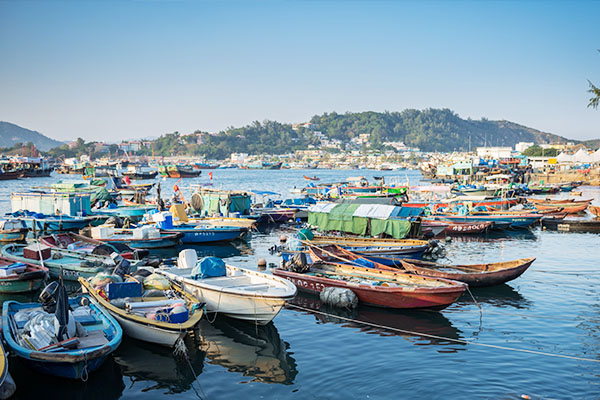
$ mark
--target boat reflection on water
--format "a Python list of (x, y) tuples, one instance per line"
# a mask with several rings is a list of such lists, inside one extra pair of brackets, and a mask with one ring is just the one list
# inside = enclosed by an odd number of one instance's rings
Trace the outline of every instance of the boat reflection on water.
[(290, 303), (289, 309), (300, 311), (292, 306), (294, 305), (320, 312), (312, 314), (319, 323), (331, 323), (340, 324), (345, 327), (356, 328), (365, 333), (376, 334), (383, 336), (401, 336), (416, 345), (439, 345), (448, 346), (453, 345), (454, 347), (445, 347), (439, 352), (454, 352), (463, 348), (465, 344), (439, 338), (433, 338), (416, 334), (416, 332), (451, 339), (463, 339), (462, 332), (454, 326), (442, 313), (432, 310), (395, 310), (370, 307), (359, 304), (357, 308), (352, 310), (330, 306), (322, 303), (318, 297), (300, 292)]
[(112, 357), (108, 357), (101, 366), (91, 374), (86, 382), (79, 380), (68, 380), (44, 374), (40, 374), (22, 363), (18, 357), (12, 357), (9, 362), (11, 374), (17, 384), (17, 390), (14, 398), (21, 399), (49, 399), (53, 398), (60, 399), (105, 400), (118, 399), (122, 397), (125, 386), (120, 368), (115, 362)]
[[(507, 284), (503, 284), (495, 286), (480, 288), (474, 288), (470, 290), (477, 301), (482, 304), (486, 304), (499, 307), (513, 307), (519, 309), (529, 309), (533, 303), (524, 297), (513, 287)], [(465, 293), (456, 303), (458, 305), (472, 304), (473, 300), (469, 294)]]
[(220, 258), (229, 258), (244, 255), (249, 253), (250, 249), (249, 245), (245, 242), (241, 240), (237, 240), (232, 242), (207, 244), (192, 244), (180, 245), (170, 248), (154, 249), (150, 250), (150, 255), (165, 258), (177, 257), (180, 251), (184, 249), (195, 249), (199, 257), (213, 256)]
[(169, 394), (185, 392), (190, 389), (196, 378), (194, 373), (198, 375), (202, 372), (205, 353), (199, 350), (190, 338), (186, 337), (185, 342), (193, 371), (186, 360), (179, 356), (175, 356), (172, 348), (164, 347), (138, 341), (124, 337), (122, 344), (113, 355), (115, 361), (120, 367), (123, 375), (132, 383), (148, 382), (148, 386), (141, 390), (145, 392), (166, 389)]
[(223, 366), (230, 372), (238, 372), (245, 376), (253, 377), (252, 381), (291, 385), (297, 375), (296, 362), (288, 351), (290, 345), (281, 339), (275, 326), (271, 321), (268, 325), (260, 326), (241, 322), (218, 316), (212, 324), (205, 320), (201, 320), (197, 333), (198, 345), (200, 349), (206, 353), (207, 363)]

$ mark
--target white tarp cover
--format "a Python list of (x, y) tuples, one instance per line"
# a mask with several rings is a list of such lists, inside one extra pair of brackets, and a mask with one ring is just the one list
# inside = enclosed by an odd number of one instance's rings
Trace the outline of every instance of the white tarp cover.
[(324, 202), (317, 202), (317, 203), (313, 205), (308, 208), (308, 211), (313, 212), (325, 213), (329, 213), (337, 204), (338, 203)]
[(593, 162), (598, 163), (600, 163), (600, 147), (599, 149), (595, 151), (595, 152), (591, 154), (591, 159), (592, 157)]
[(582, 163), (589, 163), (593, 162), (592, 156), (585, 150), (581, 148), (573, 155), (573, 159), (575, 162)]
[(385, 205), (371, 204), (361, 204), (355, 211), (352, 216), (359, 217), (364, 217), (380, 219), (388, 219), (395, 210), (396, 206)]
[(564, 152), (561, 152), (557, 157), (557, 162), (561, 163), (566, 162), (572, 162), (572, 156)]

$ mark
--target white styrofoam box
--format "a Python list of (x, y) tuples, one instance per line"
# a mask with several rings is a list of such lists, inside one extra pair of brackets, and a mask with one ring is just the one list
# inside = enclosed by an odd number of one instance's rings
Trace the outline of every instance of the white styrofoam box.
[(179, 253), (177, 261), (177, 268), (192, 268), (197, 264), (198, 258), (196, 251), (193, 249), (184, 249)]
[(132, 233), (133, 239), (144, 239), (148, 237), (146, 235), (145, 237), (146, 230), (142, 227), (138, 228), (136, 228), (132, 230)]
[(162, 222), (165, 220), (165, 216), (161, 211), (160, 213), (156, 213), (152, 214), (152, 220), (155, 222)]
[(160, 231), (157, 229), (153, 227), (152, 229), (147, 230), (147, 237), (150, 239), (159, 238), (160, 236)]
[(101, 225), (96, 227), (92, 227), (92, 232), (91, 230), (92, 238), (97, 239), (105, 239), (113, 235), (114, 235), (114, 227), (111, 225)]

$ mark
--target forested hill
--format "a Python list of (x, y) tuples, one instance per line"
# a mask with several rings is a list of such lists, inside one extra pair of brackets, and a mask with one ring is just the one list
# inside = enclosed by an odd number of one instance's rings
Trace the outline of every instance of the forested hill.
[(30, 130), (8, 122), (0, 121), (0, 147), (12, 147), (18, 143), (26, 144), (30, 142), (34, 144), (39, 150), (46, 151), (54, 147), (60, 146), (64, 143), (49, 138), (38, 132)]
[(254, 122), (244, 127), (232, 128), (214, 135), (203, 135), (202, 143), (197, 143), (194, 137), (188, 137), (182, 140), (174, 140), (177, 134), (164, 135), (153, 143), (156, 155), (186, 154), (204, 155), (210, 158), (227, 158), (231, 152), (243, 152), (253, 154), (283, 154), (312, 145), (319, 149), (323, 147), (315, 132), (320, 132), (329, 139), (339, 139), (343, 147), (360, 134), (369, 134), (369, 147), (377, 149), (385, 149), (384, 142), (403, 142), (410, 147), (417, 147), (424, 151), (440, 151), (445, 152), (474, 149), (479, 146), (513, 146), (519, 142), (549, 143), (566, 142), (565, 138), (507, 121), (498, 121), (462, 119), (453, 111), (446, 109), (429, 109), (421, 111), (408, 109), (401, 112), (368, 112), (337, 114), (329, 113), (314, 116), (310, 121), (314, 126), (293, 130), (292, 125), (274, 121)]
[(469, 150), (469, 144), (473, 150), (476, 146), (513, 146), (519, 142), (547, 143), (552, 142), (566, 142), (565, 138), (507, 121), (498, 121), (462, 119), (453, 111), (446, 109), (427, 109), (422, 111), (412, 109), (408, 109), (401, 112), (387, 112), (383, 113), (369, 112), (339, 114), (335, 113), (328, 113), (318, 116), (314, 116), (311, 120), (317, 131), (321, 131), (330, 137), (345, 141), (364, 133), (370, 134), (370, 142), (376, 145), (388, 141), (401, 141), (410, 147), (417, 147), (424, 151), (440, 151)]

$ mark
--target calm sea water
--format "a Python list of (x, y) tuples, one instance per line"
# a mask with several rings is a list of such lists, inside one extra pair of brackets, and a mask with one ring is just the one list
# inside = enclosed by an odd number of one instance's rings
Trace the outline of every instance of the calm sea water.
[[(291, 307), (283, 310), (270, 325), (260, 327), (219, 317), (213, 324), (203, 321), (197, 333), (187, 340), (189, 361), (173, 355), (171, 350), (126, 339), (104, 366), (86, 382), (72, 382), (36, 374), (11, 357), (9, 366), (18, 386), (17, 397), (24, 398), (54, 397), (86, 399), (139, 398), (283, 398), (339, 398), (378, 399), (401, 398), (491, 398), (512, 399), (527, 395), (533, 399), (600, 398), (600, 363), (562, 358), (454, 342), (458, 339), (489, 345), (578, 357), (600, 361), (600, 235), (547, 232), (537, 229), (469, 238), (456, 238), (446, 245), (447, 261), (464, 262), (502, 261), (525, 257), (537, 257), (536, 261), (521, 278), (500, 287), (472, 290), (477, 303), (468, 294), (443, 311), (392, 311), (362, 306), (351, 312), (323, 307), (317, 298), (300, 294), (293, 302), (300, 307), (325, 312), (320, 314)], [(306, 185), (303, 175), (316, 175), (326, 182), (354, 176), (399, 176), (416, 184), (419, 175), (415, 172), (288, 170), (270, 171), (214, 170), (215, 187), (276, 191), (289, 198), (289, 189)], [(278, 265), (279, 258), (269, 254), (268, 248), (278, 243), (280, 235), (290, 233), (283, 228), (271, 228), (255, 234), (247, 240), (221, 245), (195, 247), (200, 254), (222, 257), (232, 264), (255, 269), (259, 257)], [(0, 182), (0, 212), (10, 211), (9, 197), (11, 192), (47, 184), (65, 176)], [(600, 198), (600, 188), (583, 188), (583, 198)], [(179, 184), (188, 196), (190, 179)], [(179, 248), (162, 252), (163, 256), (175, 256)], [(426, 333), (440, 338), (427, 338), (411, 332)], [(166, 180), (162, 187), (171, 187), (175, 180)]]

